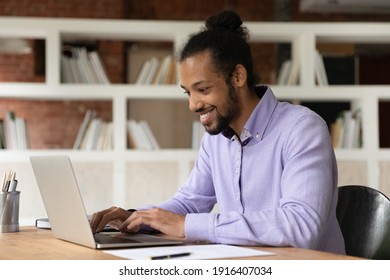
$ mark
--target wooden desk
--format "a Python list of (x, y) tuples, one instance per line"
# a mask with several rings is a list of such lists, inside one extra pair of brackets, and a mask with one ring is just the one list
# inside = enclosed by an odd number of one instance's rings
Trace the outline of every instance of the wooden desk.
[[(38, 229), (34, 227), (21, 227), (19, 232), (11, 233), (0, 233), (0, 259), (17, 260), (47, 260), (51, 259), (58, 260), (111, 260), (120, 259), (120, 258), (107, 254), (102, 251), (88, 248), (58, 239), (53, 236), (50, 230)], [(352, 259), (357, 259), (357, 258), (346, 256), (316, 251), (297, 248), (282, 248), (260, 247), (249, 247), (249, 248), (272, 252), (276, 255), (257, 257), (239, 259), (248, 259), (299, 260), (307, 260), (314, 259), (319, 260)]]

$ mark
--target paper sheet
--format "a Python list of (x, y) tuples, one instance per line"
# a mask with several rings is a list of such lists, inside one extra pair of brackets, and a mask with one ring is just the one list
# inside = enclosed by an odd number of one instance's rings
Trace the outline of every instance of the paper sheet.
[(183, 246), (175, 246), (153, 247), (131, 249), (109, 250), (105, 250), (104, 252), (121, 258), (139, 260), (150, 259), (151, 257), (185, 253), (190, 253), (190, 256), (177, 257), (173, 259), (178, 260), (192, 260), (211, 259), (232, 258), (256, 256), (261, 256), (272, 255), (275, 253), (235, 246), (215, 244), (216, 245), (205, 245)]

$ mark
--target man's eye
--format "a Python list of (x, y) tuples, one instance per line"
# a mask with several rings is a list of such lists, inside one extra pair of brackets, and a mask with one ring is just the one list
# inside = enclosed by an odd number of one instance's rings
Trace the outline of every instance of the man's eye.
[(207, 90), (211, 87), (202, 87), (204, 88), (200, 88), (197, 90), (201, 93), (203, 93), (207, 92)]
[(191, 93), (188, 91), (184, 91), (183, 94), (188, 95)]

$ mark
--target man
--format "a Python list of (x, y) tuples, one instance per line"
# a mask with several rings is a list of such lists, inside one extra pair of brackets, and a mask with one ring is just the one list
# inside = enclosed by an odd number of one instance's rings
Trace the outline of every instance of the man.
[[(196, 164), (187, 181), (172, 198), (155, 207), (128, 211), (116, 206), (94, 214), (91, 224), (93, 231), (101, 231), (107, 223), (122, 231), (135, 232), (141, 229), (155, 229), (171, 236), (184, 237), (189, 240), (242, 245), (277, 246), (292, 246), (340, 253), (344, 253), (344, 241), (335, 214), (337, 199), (337, 168), (327, 126), (319, 116), (307, 108), (278, 101), (268, 86), (256, 86), (258, 81), (253, 71), (251, 51), (247, 41), (249, 36), (239, 16), (231, 11), (224, 11), (208, 19), (204, 30), (192, 35), (180, 54), (181, 85), (188, 97), (190, 110), (196, 113), (208, 133), (203, 138)], [(210, 212), (217, 202), (220, 213)]]

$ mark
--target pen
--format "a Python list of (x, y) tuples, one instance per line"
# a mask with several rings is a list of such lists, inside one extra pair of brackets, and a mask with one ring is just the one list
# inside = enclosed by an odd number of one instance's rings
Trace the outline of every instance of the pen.
[(157, 260), (168, 259), (181, 257), (188, 256), (192, 253), (186, 252), (184, 253), (171, 254), (167, 255), (155, 256), (149, 257), (150, 260)]

